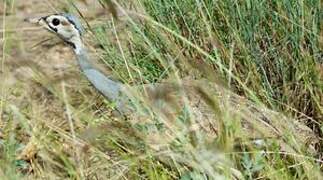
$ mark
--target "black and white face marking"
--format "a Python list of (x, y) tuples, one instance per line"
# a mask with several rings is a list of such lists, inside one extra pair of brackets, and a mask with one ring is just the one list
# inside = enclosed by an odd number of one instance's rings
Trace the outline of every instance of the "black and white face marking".
[(41, 25), (43, 27), (51, 32), (56, 34), (67, 43), (72, 46), (75, 52), (78, 53), (83, 47), (81, 36), (83, 32), (84, 31), (82, 26), (78, 19), (76, 17), (69, 14), (53, 14), (55, 15), (43, 16), (45, 17), (27, 19), (27, 21)]
[(74, 37), (79, 37), (81, 36), (79, 30), (75, 27), (74, 23), (69, 20), (69, 19), (62, 15), (49, 15), (51, 16), (46, 16), (41, 18), (39, 24), (43, 26), (52, 32), (56, 33), (59, 36), (64, 40), (68, 42)]
[[(48, 18), (47, 20), (48, 17), (47, 16), (40, 19), (40, 24), (42, 25), (50, 31), (55, 33), (59, 32), (58, 31), (56, 27), (59, 25), (60, 25), (60, 20), (57, 18), (55, 18), (51, 21), (53, 22), (48, 22)], [(43, 23), (45, 24), (42, 24)]]
[(55, 17), (52, 21), (52, 23), (54, 26), (58, 26), (60, 24), (60, 20), (56, 18)]

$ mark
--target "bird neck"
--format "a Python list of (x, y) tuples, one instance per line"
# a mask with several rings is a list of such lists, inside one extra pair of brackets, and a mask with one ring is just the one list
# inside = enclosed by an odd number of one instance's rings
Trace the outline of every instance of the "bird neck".
[(74, 52), (76, 55), (78, 63), (82, 71), (89, 69), (94, 69), (94, 67), (89, 58), (87, 51), (85, 47), (81, 42), (80, 44), (76, 44), (75, 47), (73, 47)]
[(89, 69), (93, 68), (93, 66), (89, 59), (86, 48), (82, 41), (80, 37), (77, 37), (75, 36), (71, 38), (68, 43), (72, 46), (73, 50), (76, 55), (78, 60), (78, 65), (79, 63), (80, 67), (82, 70)]
[(84, 45), (82, 41), (81, 37), (77, 36), (74, 36), (72, 37), (66, 42), (72, 46), (73, 50), (77, 55), (83, 53), (81, 52), (85, 50), (85, 49)]
[(122, 91), (122, 84), (109, 78), (109, 77), (103, 74), (100, 70), (93, 66), (88, 55), (85, 47), (80, 40), (80, 44), (75, 44), (75, 47), (73, 47), (75, 53), (77, 58), (78, 63), (83, 73), (87, 78), (92, 85), (103, 95), (108, 99), (116, 103), (116, 108), (120, 113), (124, 113), (129, 110), (124, 105), (124, 101), (123, 103), (122, 98), (125, 94)]

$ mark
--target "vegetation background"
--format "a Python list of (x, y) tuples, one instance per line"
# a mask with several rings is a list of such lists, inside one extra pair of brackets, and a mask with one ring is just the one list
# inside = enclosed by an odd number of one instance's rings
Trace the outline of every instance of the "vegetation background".
[[(130, 1), (96, 0), (59, 0), (55, 1), (35, 0), (22, 1), (4, 0), (0, 2), (1, 59), (0, 82), (0, 174), (3, 179), (211, 179), (322, 179), (323, 93), (323, 17), (321, 0), (301, 0), (297, 1), (281, 0), (227, 0), (223, 1), (209, 0), (134, 0)], [(126, 84), (133, 85), (164, 82), (168, 80), (187, 81), (203, 79), (230, 90), (234, 97), (243, 97), (253, 103), (251, 108), (264, 110), (264, 118), (278, 123), (275, 128), (286, 128), (279, 136), (242, 136), (250, 131), (241, 125), (242, 119), (257, 119), (257, 113), (234, 115), (226, 108), (221, 108), (216, 98), (201, 90), (202, 99), (210, 104), (215, 121), (220, 122), (215, 134), (192, 133), (189, 122), (191, 112), (186, 109), (172, 121), (146, 107), (151, 115), (145, 119), (128, 119), (112, 116), (113, 103), (106, 100), (93, 89), (79, 71), (70, 48), (44, 30), (23, 22), (26, 17), (51, 14), (59, 12), (70, 12), (81, 18), (87, 32), (84, 38), (93, 58), (101, 68)], [(293, 127), (295, 123), (300, 124), (304, 131), (293, 131), (286, 127)], [(255, 121), (253, 125), (262, 131), (260, 124)], [(136, 98), (140, 99), (144, 95), (139, 93)], [(298, 141), (306, 136), (306, 141)]]

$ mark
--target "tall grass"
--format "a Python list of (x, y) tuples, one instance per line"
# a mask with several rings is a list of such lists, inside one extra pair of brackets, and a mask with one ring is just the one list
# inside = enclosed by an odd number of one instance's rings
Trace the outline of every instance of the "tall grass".
[[(143, 91), (129, 88), (137, 112), (127, 117), (116, 117), (112, 115), (114, 106), (113, 102), (108, 102), (84, 83), (67, 79), (54, 84), (38, 67), (33, 67), (33, 80), (28, 82), (34, 91), (30, 94), (24, 92), (24, 82), (19, 82), (10, 89), (1, 92), (1, 112), (4, 132), (1, 138), (0, 173), (5, 177), (18, 179), (22, 177), (29, 178), (108, 179), (308, 179), (320, 179), (322, 162), (321, 158), (321, 131), (323, 87), (319, 68), (322, 56), (321, 7), (320, 0), (302, 1), (268, 1), (256, 0), (252, 1), (174, 0), (164, 0), (108, 1), (101, 0), (100, 4), (113, 12), (117, 11), (123, 15), (117, 18), (116, 13), (108, 19), (93, 25), (89, 21), (87, 41), (97, 50), (96, 56), (111, 70), (113, 75), (130, 87), (140, 87), (144, 84), (170, 82), (171, 86), (161, 84), (157, 90), (148, 88)], [(78, 12), (73, 1), (62, 1), (67, 9)], [(8, 94), (27, 100), (28, 106), (16, 100), (4, 97)], [(3, 54), (11, 54), (8, 48)], [(66, 89), (69, 83), (72, 90)], [(180, 92), (174, 94), (174, 89)], [(197, 102), (190, 102), (197, 98)], [(7, 88), (6, 84), (0, 87)]]

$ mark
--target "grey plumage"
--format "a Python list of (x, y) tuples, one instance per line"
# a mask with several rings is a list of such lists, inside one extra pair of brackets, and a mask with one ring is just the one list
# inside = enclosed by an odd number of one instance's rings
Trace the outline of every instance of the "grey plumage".
[(79, 32), (81, 36), (82, 35), (83, 35), (85, 31), (85, 30), (82, 25), (78, 18), (71, 14), (66, 13), (62, 15), (65, 16), (75, 27)]
[(78, 63), (83, 73), (87, 78), (92, 85), (104, 96), (110, 101), (115, 102), (116, 106), (116, 109), (120, 112), (126, 112), (129, 108), (125, 106), (124, 101), (126, 101), (127, 97), (126, 97), (122, 83), (115, 81), (111, 79), (93, 66), (89, 59), (89, 57), (86, 50), (84, 49), (79, 52), (76, 54)]

